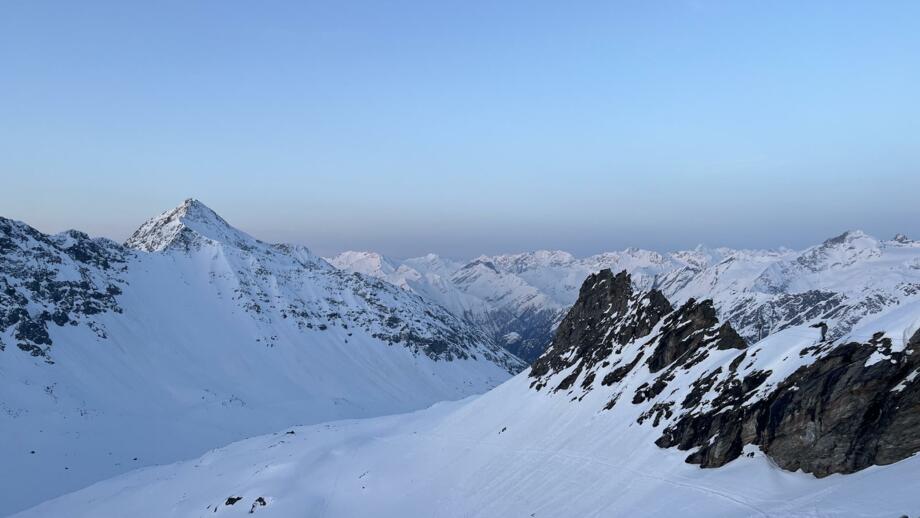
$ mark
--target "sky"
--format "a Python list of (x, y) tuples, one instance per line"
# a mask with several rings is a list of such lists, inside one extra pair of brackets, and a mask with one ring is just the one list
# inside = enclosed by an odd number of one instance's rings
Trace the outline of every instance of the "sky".
[(266, 1), (51, 2), (33, 0), (0, 3), (0, 216), (22, 220), (47, 233), (72, 228), (122, 240), (145, 220), (192, 197), (198, 198), (236, 226), (264, 240), (303, 243), (320, 254), (370, 249), (401, 258), (433, 252), (456, 258), (539, 249), (563, 249), (582, 255), (633, 246), (665, 251), (696, 246), (805, 247), (854, 227), (885, 238), (899, 231), (920, 238), (920, 2), (716, 1), (352, 1), (346, 2)]

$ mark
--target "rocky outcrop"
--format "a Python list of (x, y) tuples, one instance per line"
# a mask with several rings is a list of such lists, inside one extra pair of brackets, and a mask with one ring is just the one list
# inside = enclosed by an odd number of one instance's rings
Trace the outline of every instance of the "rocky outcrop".
[[(835, 473), (851, 473), (873, 465), (889, 464), (908, 457), (920, 450), (920, 383), (916, 383), (920, 367), (920, 332), (917, 332), (902, 352), (892, 352), (890, 339), (874, 338), (867, 343), (850, 342), (836, 347), (810, 365), (801, 368), (784, 380), (766, 397), (748, 406), (742, 394), (750, 393), (747, 387), (705, 413), (685, 416), (669, 427), (656, 443), (663, 447), (676, 446), (681, 449), (698, 448), (687, 460), (708, 467), (719, 467), (738, 457), (744, 444), (756, 444), (781, 467), (790, 470), (802, 470), (820, 477)], [(870, 362), (872, 356), (880, 351), (888, 351), (882, 361)]]
[[(124, 269), (127, 254), (114, 242), (104, 239), (92, 239), (84, 233), (73, 230), (50, 236), (41, 233), (25, 224), (0, 217), (0, 336), (9, 330), (18, 349), (51, 362), (50, 351), (53, 341), (49, 331), (49, 324), (60, 326), (86, 325), (98, 336), (105, 337), (105, 329), (95, 320), (94, 315), (122, 311), (116, 300), (126, 282), (119, 276)], [(0, 337), (0, 350), (4, 350), (3, 336)]]
[[(675, 311), (661, 292), (654, 290), (643, 293), (636, 292), (629, 274), (624, 271), (614, 275), (608, 268), (588, 277), (581, 288), (579, 298), (560, 325), (549, 350), (532, 365), (530, 374), (535, 380), (531, 385), (539, 389), (546, 385), (553, 376), (564, 371), (569, 373), (553, 390), (566, 390), (584, 373), (588, 373), (582, 385), (589, 391), (596, 371), (614, 364), (618, 366), (603, 378), (603, 385), (612, 385), (624, 377), (644, 358), (648, 371), (654, 373), (669, 368), (652, 386), (660, 387), (676, 368), (695, 364), (706, 357), (709, 349), (743, 349), (747, 343), (727, 324), (719, 324), (711, 301), (698, 302), (692, 299)], [(640, 339), (647, 339), (641, 354), (628, 363), (618, 358), (625, 346)], [(649, 399), (647, 391), (645, 396), (636, 396), (641, 401)]]
[(642, 294), (634, 293), (630, 276), (624, 271), (614, 276), (608, 268), (588, 277), (581, 288), (578, 300), (561, 323), (553, 341), (546, 353), (533, 363), (530, 376), (536, 380), (531, 385), (541, 389), (551, 376), (573, 367), (575, 368), (553, 390), (563, 390), (568, 389), (583, 372), (592, 372), (612, 354), (616, 348), (638, 338), (648, 335), (664, 315), (672, 311), (671, 306), (661, 293), (655, 290)]
[[(698, 303), (695, 299), (690, 299), (674, 313), (669, 316), (662, 333), (648, 360), (649, 370), (654, 373), (668, 366), (679, 366), (691, 360), (697, 352), (713, 346), (718, 349), (743, 349), (748, 345), (727, 322), (720, 326), (712, 301), (708, 300)], [(715, 332), (705, 333), (700, 331), (716, 328)]]
[[(190, 198), (177, 207), (147, 221), (122, 246), (107, 239), (92, 239), (82, 232), (74, 231), (48, 236), (23, 223), (0, 218), (0, 350), (6, 350), (9, 340), (24, 352), (51, 362), (52, 326), (88, 326), (100, 340), (109, 336), (98, 314), (123, 312), (118, 300), (124, 291), (130, 294), (132, 278), (167, 255), (182, 263), (194, 255), (206, 258), (208, 282), (214, 289), (215, 299), (227, 296), (252, 319), (269, 327), (282, 323), (295, 326), (301, 331), (324, 331), (334, 326), (344, 330), (360, 329), (386, 345), (399, 345), (437, 361), (484, 360), (516, 373), (525, 366), (483, 332), (451, 314), (446, 309), (380, 280), (335, 269), (303, 246), (264, 243), (233, 227), (203, 203)], [(279, 339), (275, 333), (257, 339), (259, 343), (273, 344)]]
[[(607, 269), (587, 278), (578, 300), (561, 324), (549, 349), (530, 368), (531, 388), (565, 393), (580, 402), (590, 391), (607, 391), (605, 411), (624, 404), (640, 405), (638, 423), (662, 429), (656, 445), (690, 451), (687, 461), (705, 468), (720, 467), (742, 455), (746, 445), (756, 445), (784, 470), (802, 470), (820, 477), (836, 473), (851, 473), (870, 466), (894, 463), (920, 451), (920, 330), (907, 339), (888, 337), (882, 329), (866, 341), (837, 342), (827, 336), (823, 322), (803, 325), (789, 340), (777, 339), (749, 346), (729, 323), (720, 323), (711, 301), (690, 300), (675, 310), (660, 292), (636, 293), (627, 272), (614, 275)], [(802, 340), (803, 333), (814, 338)]]
[(805, 250), (739, 250), (704, 247), (664, 254), (632, 248), (578, 259), (563, 251), (542, 251), (477, 258), (465, 264), (445, 262), (431, 257), (410, 259), (403, 262), (385, 261), (378, 254), (348, 252), (330, 260), (340, 268), (372, 274), (434, 301), (484, 331), (523, 360), (532, 363), (553, 340), (557, 328), (576, 299), (582, 279), (605, 268), (629, 271), (636, 290), (657, 290), (677, 306), (692, 298), (699, 300), (711, 298), (721, 321), (731, 323), (735, 331), (751, 344), (779, 331), (817, 321), (826, 321), (830, 339), (840, 339), (869, 316), (888, 311), (920, 294), (920, 243), (899, 234), (890, 240), (879, 240), (858, 231), (850, 231)]

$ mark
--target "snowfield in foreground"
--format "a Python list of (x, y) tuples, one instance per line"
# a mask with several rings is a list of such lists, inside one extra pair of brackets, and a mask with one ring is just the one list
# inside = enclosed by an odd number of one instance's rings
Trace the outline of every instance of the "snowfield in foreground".
[(176, 517), (249, 516), (297, 517), (424, 516), (437, 517), (740, 516), (896, 516), (915, 514), (920, 506), (919, 458), (914, 457), (886, 467), (872, 467), (852, 475), (833, 475), (820, 479), (779, 469), (756, 450), (722, 468), (706, 470), (684, 463), (685, 452), (660, 449), (649, 442), (648, 430), (620, 412), (596, 412), (593, 405), (572, 405), (568, 397), (527, 390), (530, 380), (524, 373), (483, 396), (403, 415), (301, 427), (232, 444), (191, 461), (139, 470), (41, 505), (16, 516), (21, 518), (47, 516), (92, 517)]

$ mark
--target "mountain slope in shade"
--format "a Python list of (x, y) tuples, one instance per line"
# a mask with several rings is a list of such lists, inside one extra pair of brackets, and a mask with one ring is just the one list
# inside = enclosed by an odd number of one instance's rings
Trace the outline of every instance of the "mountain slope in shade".
[(797, 325), (750, 345), (717, 316), (711, 300), (673, 304), (658, 290), (637, 290), (630, 276), (603, 270), (585, 280), (578, 299), (560, 325), (551, 348), (528, 370), (482, 396), (404, 415), (293, 428), (231, 445), (191, 461), (133, 472), (23, 512), (22, 517), (64, 514), (71, 516), (243, 516), (502, 516), (669, 516), (677, 510), (685, 516), (909, 516), (920, 502), (916, 489), (920, 427), (920, 302), (907, 303), (866, 320), (845, 339), (822, 339), (819, 329)]
[[(549, 344), (556, 326), (576, 299), (583, 278), (605, 268), (628, 271), (637, 289), (658, 289), (676, 304), (694, 298), (712, 298), (720, 318), (729, 321), (748, 341), (756, 341), (776, 331), (818, 318), (827, 321), (831, 337), (841, 337), (865, 318), (920, 296), (920, 244), (901, 235), (885, 242), (859, 231), (850, 231), (803, 251), (777, 250), (695, 249), (664, 254), (634, 248), (579, 259), (562, 251), (539, 251), (529, 253), (480, 257), (452, 269), (442, 268), (433, 282), (413, 270), (417, 260), (391, 261), (394, 272), (379, 270), (368, 273), (419, 294), (443, 306), (490, 333), (498, 341), (526, 361), (533, 361)], [(354, 269), (344, 262), (333, 259), (333, 263), (345, 269)]]
[(232, 227), (202, 203), (192, 200), (145, 223), (123, 246), (74, 231), (48, 237), (22, 223), (0, 219), (0, 423), (5, 439), (0, 444), (4, 465), (0, 494), (9, 512), (127, 470), (197, 455), (209, 448), (290, 425), (408, 411), (487, 390), (521, 368), (520, 362), (486, 337), (439, 306), (382, 281), (336, 269), (303, 247), (263, 243)]

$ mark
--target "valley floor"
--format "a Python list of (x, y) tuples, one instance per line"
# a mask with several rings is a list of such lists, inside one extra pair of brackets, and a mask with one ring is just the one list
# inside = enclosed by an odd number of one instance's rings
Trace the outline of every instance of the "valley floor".
[(819, 480), (807, 474), (782, 471), (756, 450), (722, 468), (704, 470), (684, 462), (687, 452), (659, 449), (651, 443), (652, 431), (625, 414), (631, 409), (596, 413), (593, 405), (572, 404), (568, 397), (528, 391), (526, 375), (522, 374), (484, 395), (407, 414), (298, 427), (238, 442), (190, 461), (138, 470), (40, 505), (15, 516), (23, 518), (43, 516), (96, 517), (229, 516), (258, 515), (280, 517), (432, 516), (443, 517), (732, 516), (914, 516), (920, 512), (920, 459), (916, 456), (890, 466), (870, 468), (852, 475), (834, 475)]

